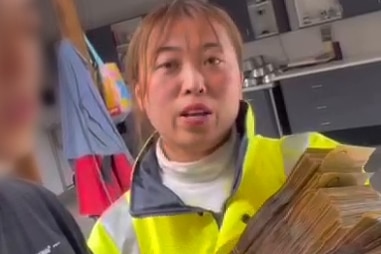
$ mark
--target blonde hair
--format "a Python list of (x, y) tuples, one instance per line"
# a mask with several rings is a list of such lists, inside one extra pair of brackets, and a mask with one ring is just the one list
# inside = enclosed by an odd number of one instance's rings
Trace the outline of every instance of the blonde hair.
[[(133, 92), (138, 84), (142, 93), (138, 96), (144, 96), (146, 92), (146, 87), (152, 67), (156, 58), (155, 53), (157, 49), (167, 36), (169, 30), (175, 21), (185, 17), (190, 18), (201, 18), (207, 21), (208, 23), (215, 22), (225, 28), (228, 36), (234, 48), (238, 63), (241, 69), (242, 59), (242, 39), (239, 31), (235, 24), (225, 11), (214, 5), (198, 0), (177, 0), (160, 7), (147, 15), (143, 20), (141, 24), (135, 32), (129, 46), (127, 58), (127, 78)], [(153, 131), (153, 129), (145, 113), (140, 111), (135, 100), (134, 109), (136, 120), (136, 129), (139, 140), (139, 145), (141, 145)]]

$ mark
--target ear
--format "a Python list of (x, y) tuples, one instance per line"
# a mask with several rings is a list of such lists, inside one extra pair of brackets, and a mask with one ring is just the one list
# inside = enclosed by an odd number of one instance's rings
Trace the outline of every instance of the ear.
[(143, 97), (141, 86), (140, 84), (136, 84), (135, 87), (134, 91), (136, 100), (137, 103), (140, 111), (144, 112), (144, 108)]

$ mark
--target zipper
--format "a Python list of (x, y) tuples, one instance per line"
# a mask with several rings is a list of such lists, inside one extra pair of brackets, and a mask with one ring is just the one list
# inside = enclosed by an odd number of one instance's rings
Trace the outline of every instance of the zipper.
[(246, 151), (248, 144), (248, 137), (244, 137), (239, 145), (239, 147), (238, 152), (236, 157), (237, 159), (237, 163), (236, 170), (237, 174), (234, 177), (233, 187), (229, 197), (226, 199), (223, 205), (222, 212), (221, 222), (223, 222), (226, 212), (227, 208), (234, 196), (237, 192), (239, 187), (242, 180), (243, 169), (243, 165), (244, 159), (246, 155)]

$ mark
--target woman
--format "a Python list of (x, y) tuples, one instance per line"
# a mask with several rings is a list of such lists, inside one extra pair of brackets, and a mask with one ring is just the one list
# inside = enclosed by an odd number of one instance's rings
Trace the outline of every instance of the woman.
[(0, 142), (0, 254), (37, 254), (41, 253), (64, 254), (82, 254), (89, 253), (85, 240), (79, 228), (73, 218), (58, 201), (55, 195), (37, 185), (19, 180), (14, 180), (9, 177), (12, 173), (12, 165), (21, 158), (32, 151), (34, 132), (38, 122), (38, 116), (40, 88), (38, 84), (42, 83), (42, 51), (39, 31), (40, 27), (38, 13), (32, 0), (0, 0)]
[(190, 0), (173, 2), (147, 15), (133, 37), (129, 50), (128, 67), (129, 82), (134, 86), (137, 104), (143, 119), (147, 118), (157, 132), (147, 142), (137, 158), (130, 192), (114, 204), (97, 222), (89, 239), (89, 246), (95, 254), (120, 254), (141, 253), (192, 254), (231, 253), (246, 225), (248, 218), (256, 213), (263, 203), (281, 187), (285, 180), (287, 172), (307, 147), (334, 147), (336, 143), (318, 134), (308, 134), (280, 140), (271, 139), (255, 135), (253, 113), (250, 105), (242, 101), (242, 42), (236, 26), (223, 10), (201, 1)]

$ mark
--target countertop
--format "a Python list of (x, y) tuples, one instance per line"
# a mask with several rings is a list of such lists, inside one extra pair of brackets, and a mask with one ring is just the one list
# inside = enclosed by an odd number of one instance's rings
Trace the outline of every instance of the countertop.
[(358, 57), (346, 58), (342, 60), (328, 63), (315, 66), (292, 70), (288, 71), (276, 76), (272, 81), (274, 82), (301, 76), (313, 74), (341, 69), (351, 67), (367, 64), (378, 62), (381, 62), (381, 55), (379, 56), (372, 56), (364, 57), (366, 56)]
[(351, 67), (379, 62), (381, 62), (381, 55), (377, 56), (371, 56), (365, 57), (367, 56), (358, 57), (346, 58), (342, 60), (328, 63), (315, 66), (296, 69), (289, 71), (283, 73), (279, 75), (272, 79), (272, 83), (254, 86), (252, 87), (243, 88), (243, 93), (264, 90), (273, 88), (277, 85), (276, 82), (279, 81), (292, 78), (319, 73), (341, 69)]
[(268, 83), (270, 84), (265, 84), (254, 86), (243, 88), (243, 93), (251, 92), (256, 91), (264, 90), (269, 89), (271, 89), (275, 87), (275, 84), (273, 83)]

